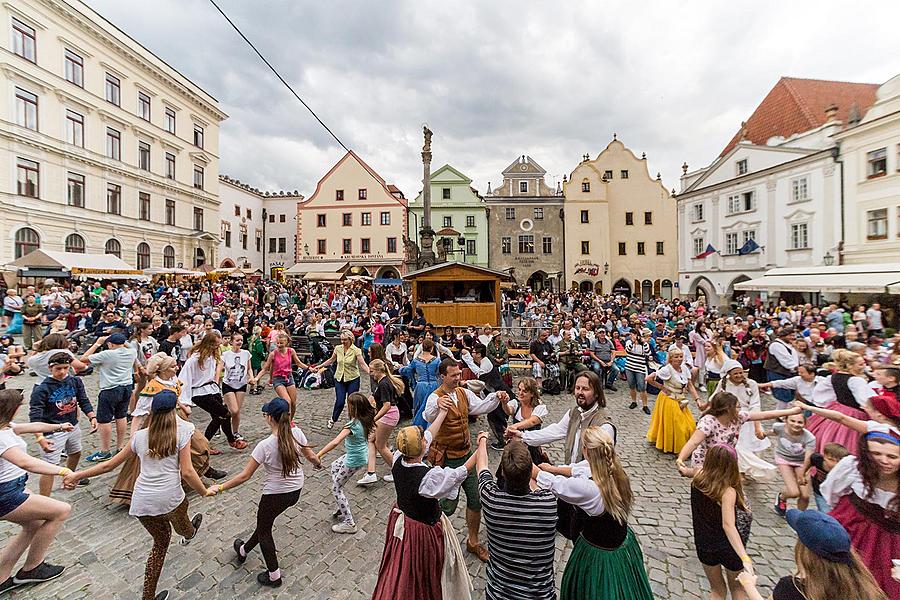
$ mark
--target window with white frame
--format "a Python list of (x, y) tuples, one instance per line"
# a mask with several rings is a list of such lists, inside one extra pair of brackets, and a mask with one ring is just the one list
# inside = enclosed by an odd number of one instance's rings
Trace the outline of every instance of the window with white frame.
[(808, 223), (796, 223), (791, 225), (790, 238), (791, 249), (805, 249), (809, 248), (808, 231)]
[(506, 209), (505, 207), (505, 218), (508, 220), (514, 220), (516, 217), (516, 209), (507, 207)]
[(756, 202), (755, 191), (748, 191), (732, 195), (728, 197), (728, 214), (732, 214), (751, 211), (756, 208)]
[(501, 254), (511, 254), (511, 237), (505, 237), (505, 236), (501, 238)]
[(18, 55), (32, 62), (36, 62), (36, 30), (13, 16), (12, 21), (12, 44), (14, 54)]
[(519, 254), (534, 254), (534, 235), (530, 234), (518, 235)]
[(692, 240), (693, 252), (692, 256), (696, 256), (703, 253), (705, 249), (705, 243), (703, 237), (694, 237)]
[(888, 234), (887, 229), (888, 221), (887, 208), (867, 211), (867, 240), (879, 240), (886, 239)]
[(70, 144), (80, 147), (84, 147), (84, 116), (71, 110), (66, 110), (66, 141)]
[(542, 220), (544, 216), (544, 211), (543, 207), (535, 207), (533, 210), (533, 218), (536, 220)]
[(467, 215), (466, 218), (466, 227), (475, 227), (475, 216), (473, 215)]
[(36, 131), (38, 128), (38, 99), (37, 95), (17, 87), (15, 90), (16, 114), (16, 121), (17, 125)]
[(692, 222), (700, 222), (704, 221), (704, 204), (701, 202), (692, 205)]
[(121, 93), (121, 87), (119, 78), (107, 72), (105, 80), (105, 97), (106, 101), (118, 106), (120, 105)]
[(142, 119), (149, 121), (151, 120), (151, 103), (150, 96), (142, 92), (138, 92), (138, 116)]
[(757, 231), (754, 229), (747, 229), (742, 232), (742, 245), (751, 239), (756, 240)]
[(738, 240), (738, 232), (730, 232), (725, 234), (725, 254), (729, 255), (733, 255), (738, 253), (738, 249), (740, 248)]
[(886, 148), (882, 148), (867, 153), (867, 177), (869, 178), (878, 177), (886, 174), (887, 169), (886, 156)]
[(791, 197), (793, 202), (799, 202), (809, 200), (808, 189), (808, 180), (805, 176), (791, 180)]
[(746, 174), (748, 171), (748, 161), (746, 158), (740, 160), (736, 162), (736, 173), (738, 176)]
[(67, 49), (64, 52), (64, 72), (66, 80), (80, 87), (83, 87), (83, 60), (81, 56)]
[(443, 219), (443, 227), (448, 228), (448, 227), (452, 227), (452, 216), (444, 216)]
[(164, 126), (165, 130), (170, 133), (175, 134), (176, 132), (176, 115), (174, 109), (167, 107), (165, 109)]

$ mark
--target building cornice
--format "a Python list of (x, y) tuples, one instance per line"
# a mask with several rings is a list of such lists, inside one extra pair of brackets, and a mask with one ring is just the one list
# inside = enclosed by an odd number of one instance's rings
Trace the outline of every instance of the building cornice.
[[(217, 100), (146, 48), (119, 30), (120, 34), (131, 41), (179, 77), (173, 76), (157, 66), (109, 32), (95, 23), (92, 19), (69, 4), (60, 0), (37, 0), (42, 4), (97, 41), (114, 51), (119, 57), (124, 59), (153, 79), (176, 91), (183, 97), (202, 110), (217, 122), (225, 120), (229, 116), (216, 107)], [(209, 98), (209, 101), (177, 78), (182, 78)]]
[(831, 149), (825, 149), (814, 153), (761, 170), (705, 187), (694, 189), (676, 194), (677, 200), (687, 200), (731, 186), (739, 185), (747, 185), (755, 179), (774, 174), (782, 170), (788, 170), (802, 164), (814, 162), (823, 158), (829, 157), (833, 154)]

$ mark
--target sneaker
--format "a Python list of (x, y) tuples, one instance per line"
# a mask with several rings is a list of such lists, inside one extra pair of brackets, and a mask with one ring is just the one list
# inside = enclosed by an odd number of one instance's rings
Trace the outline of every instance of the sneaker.
[(247, 556), (246, 554), (242, 555), (240, 550), (244, 543), (244, 541), (238, 538), (234, 540), (233, 547), (235, 551), (237, 558), (238, 562), (242, 564), (246, 561)]
[(355, 524), (342, 522), (332, 525), (332, 532), (340, 534), (354, 534), (358, 532), (357, 528)]
[(276, 580), (271, 580), (267, 571), (263, 571), (257, 575), (257, 579), (258, 583), (264, 586), (276, 588), (282, 586), (282, 579), (280, 578)]
[(33, 569), (26, 571), (23, 569), (19, 570), (13, 578), (13, 584), (18, 585), (29, 583), (38, 583), (48, 581), (60, 576), (66, 567), (49, 564), (51, 563), (43, 562)]
[(384, 475), (382, 478), (384, 482), (393, 483), (394, 479), (393, 475), (389, 473), (389, 474)]
[(0, 583), (0, 594), (3, 594), (16, 588), (20, 585), (15, 583), (12, 576), (9, 576), (4, 582)]
[(86, 486), (90, 484), (91, 480), (88, 478), (83, 478), (78, 481), (77, 485), (80, 486)]
[(649, 407), (648, 406), (644, 406), (642, 409), (645, 414), (647, 415), (651, 415), (651, 411)]
[(236, 438), (233, 442), (229, 442), (231, 447), (237, 450), (242, 450), (247, 448), (248, 444), (245, 440)]
[(326, 425), (328, 429), (332, 429), (335, 423), (332, 419), (329, 418)]
[(632, 402), (629, 406), (629, 409), (634, 409), (638, 406), (636, 402)]
[(359, 485), (370, 485), (375, 483), (379, 480), (375, 473), (367, 473), (366, 475), (356, 482)]
[(204, 476), (210, 479), (217, 480), (224, 478), (228, 474), (225, 471), (216, 469), (212, 467), (208, 467), (206, 472), (205, 472)]
[(108, 461), (112, 458), (112, 454), (108, 451), (107, 452), (97, 451), (86, 458), (86, 461), (92, 463), (96, 463)]
[(156, 595), (154, 600), (167, 600), (169, 597), (169, 591), (167, 590), (163, 590)]
[(189, 538), (182, 538), (181, 545), (188, 545), (196, 536), (199, 530), (199, 528), (202, 522), (203, 516), (202, 514), (197, 514), (192, 518), (191, 523), (195, 530), (194, 535)]
[(493, 450), (500, 451), (502, 452), (506, 444), (499, 441), (495, 441), (490, 444), (490, 446)]
[(787, 505), (785, 500), (780, 492), (776, 495), (776, 500), (774, 506), (775, 513), (784, 518), (787, 510)]
[(612, 392), (616, 392), (617, 390), (617, 388), (613, 385), (609, 385), (605, 386), (605, 389)]

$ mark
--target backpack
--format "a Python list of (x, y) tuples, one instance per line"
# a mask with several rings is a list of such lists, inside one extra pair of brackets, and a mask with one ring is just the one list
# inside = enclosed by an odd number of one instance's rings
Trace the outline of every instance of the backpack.
[(542, 379), (542, 391), (547, 394), (554, 395), (559, 395), (561, 392), (561, 386), (557, 378), (553, 378), (551, 379)]

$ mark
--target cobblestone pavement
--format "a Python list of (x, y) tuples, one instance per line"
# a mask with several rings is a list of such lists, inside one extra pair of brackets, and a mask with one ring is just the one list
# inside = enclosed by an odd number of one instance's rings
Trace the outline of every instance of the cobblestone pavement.
[[(171, 598), (277, 598), (346, 600), (369, 598), (375, 584), (384, 541), (386, 519), (394, 498), (393, 486), (381, 482), (368, 488), (346, 486), (360, 531), (355, 535), (332, 534), (330, 516), (334, 509), (327, 468), (317, 472), (307, 465), (305, 486), (299, 503), (276, 521), (275, 537), (285, 584), (277, 590), (259, 588), (254, 576), (265, 567), (257, 548), (243, 566), (235, 562), (231, 543), (236, 536), (245, 538), (252, 532), (263, 477), (261, 473), (239, 488), (207, 500), (188, 490), (190, 513), (202, 512), (205, 516), (198, 538), (187, 546), (171, 544), (158, 589), (171, 589)], [(698, 599), (706, 597), (707, 584), (693, 547), (688, 482), (677, 475), (672, 456), (659, 453), (644, 438), (650, 418), (638, 410), (629, 411), (627, 395), (620, 382), (619, 391), (608, 395), (609, 411), (619, 430), (618, 451), (631, 480), (636, 500), (630, 524), (640, 540), (653, 592), (661, 599)], [(68, 566), (63, 578), (12, 593), (11, 598), (106, 599), (140, 597), (144, 566), (152, 542), (148, 534), (124, 508), (107, 504), (107, 494), (116, 473), (95, 478), (90, 485), (71, 492), (56, 490), (53, 496), (73, 504), (72, 514), (49, 551), (48, 560)], [(769, 589), (778, 578), (793, 571), (793, 533), (771, 508), (777, 484), (752, 483), (746, 486), (755, 517), (748, 549), (764, 587)], [(298, 419), (311, 444), (321, 447), (338, 431), (324, 427), (332, 406), (333, 390), (300, 392)], [(262, 401), (272, 396), (269, 390), (261, 396), (248, 396), (244, 406), (242, 432), (252, 445), (263, 437), (265, 426), (259, 412)], [(250, 451), (233, 451), (220, 436), (213, 443), (224, 451), (212, 463), (232, 475), (243, 467)], [(467, 562), (476, 587), (475, 597), (483, 598), (485, 582), (484, 566), (470, 555)], [(554, 421), (575, 402), (570, 395), (544, 398)], [(557, 577), (559, 581), (572, 545), (558, 536)], [(10, 387), (25, 386), (26, 398), (35, 379), (21, 375), (11, 381)], [(84, 457), (93, 452), (99, 442), (97, 435), (85, 436)], [(97, 376), (84, 378), (93, 403), (96, 399)], [(0, 538), (7, 539), (16, 529), (4, 521), (0, 526)], [(453, 518), (463, 541), (464, 521), (462, 508)], [(201, 428), (207, 421), (205, 412), (195, 408), (193, 420)], [(548, 449), (555, 462), (563, 459), (561, 450), (556, 443)], [(495, 467), (500, 454), (491, 451), (491, 461)], [(340, 456), (338, 448), (325, 459), (333, 460)], [(32, 477), (28, 487), (36, 490), (37, 478)], [(38, 449), (29, 435), (29, 451)], [(25, 407), (17, 420), (28, 420)], [(379, 475), (387, 472), (379, 458)], [(487, 427), (483, 417), (477, 427)]]

